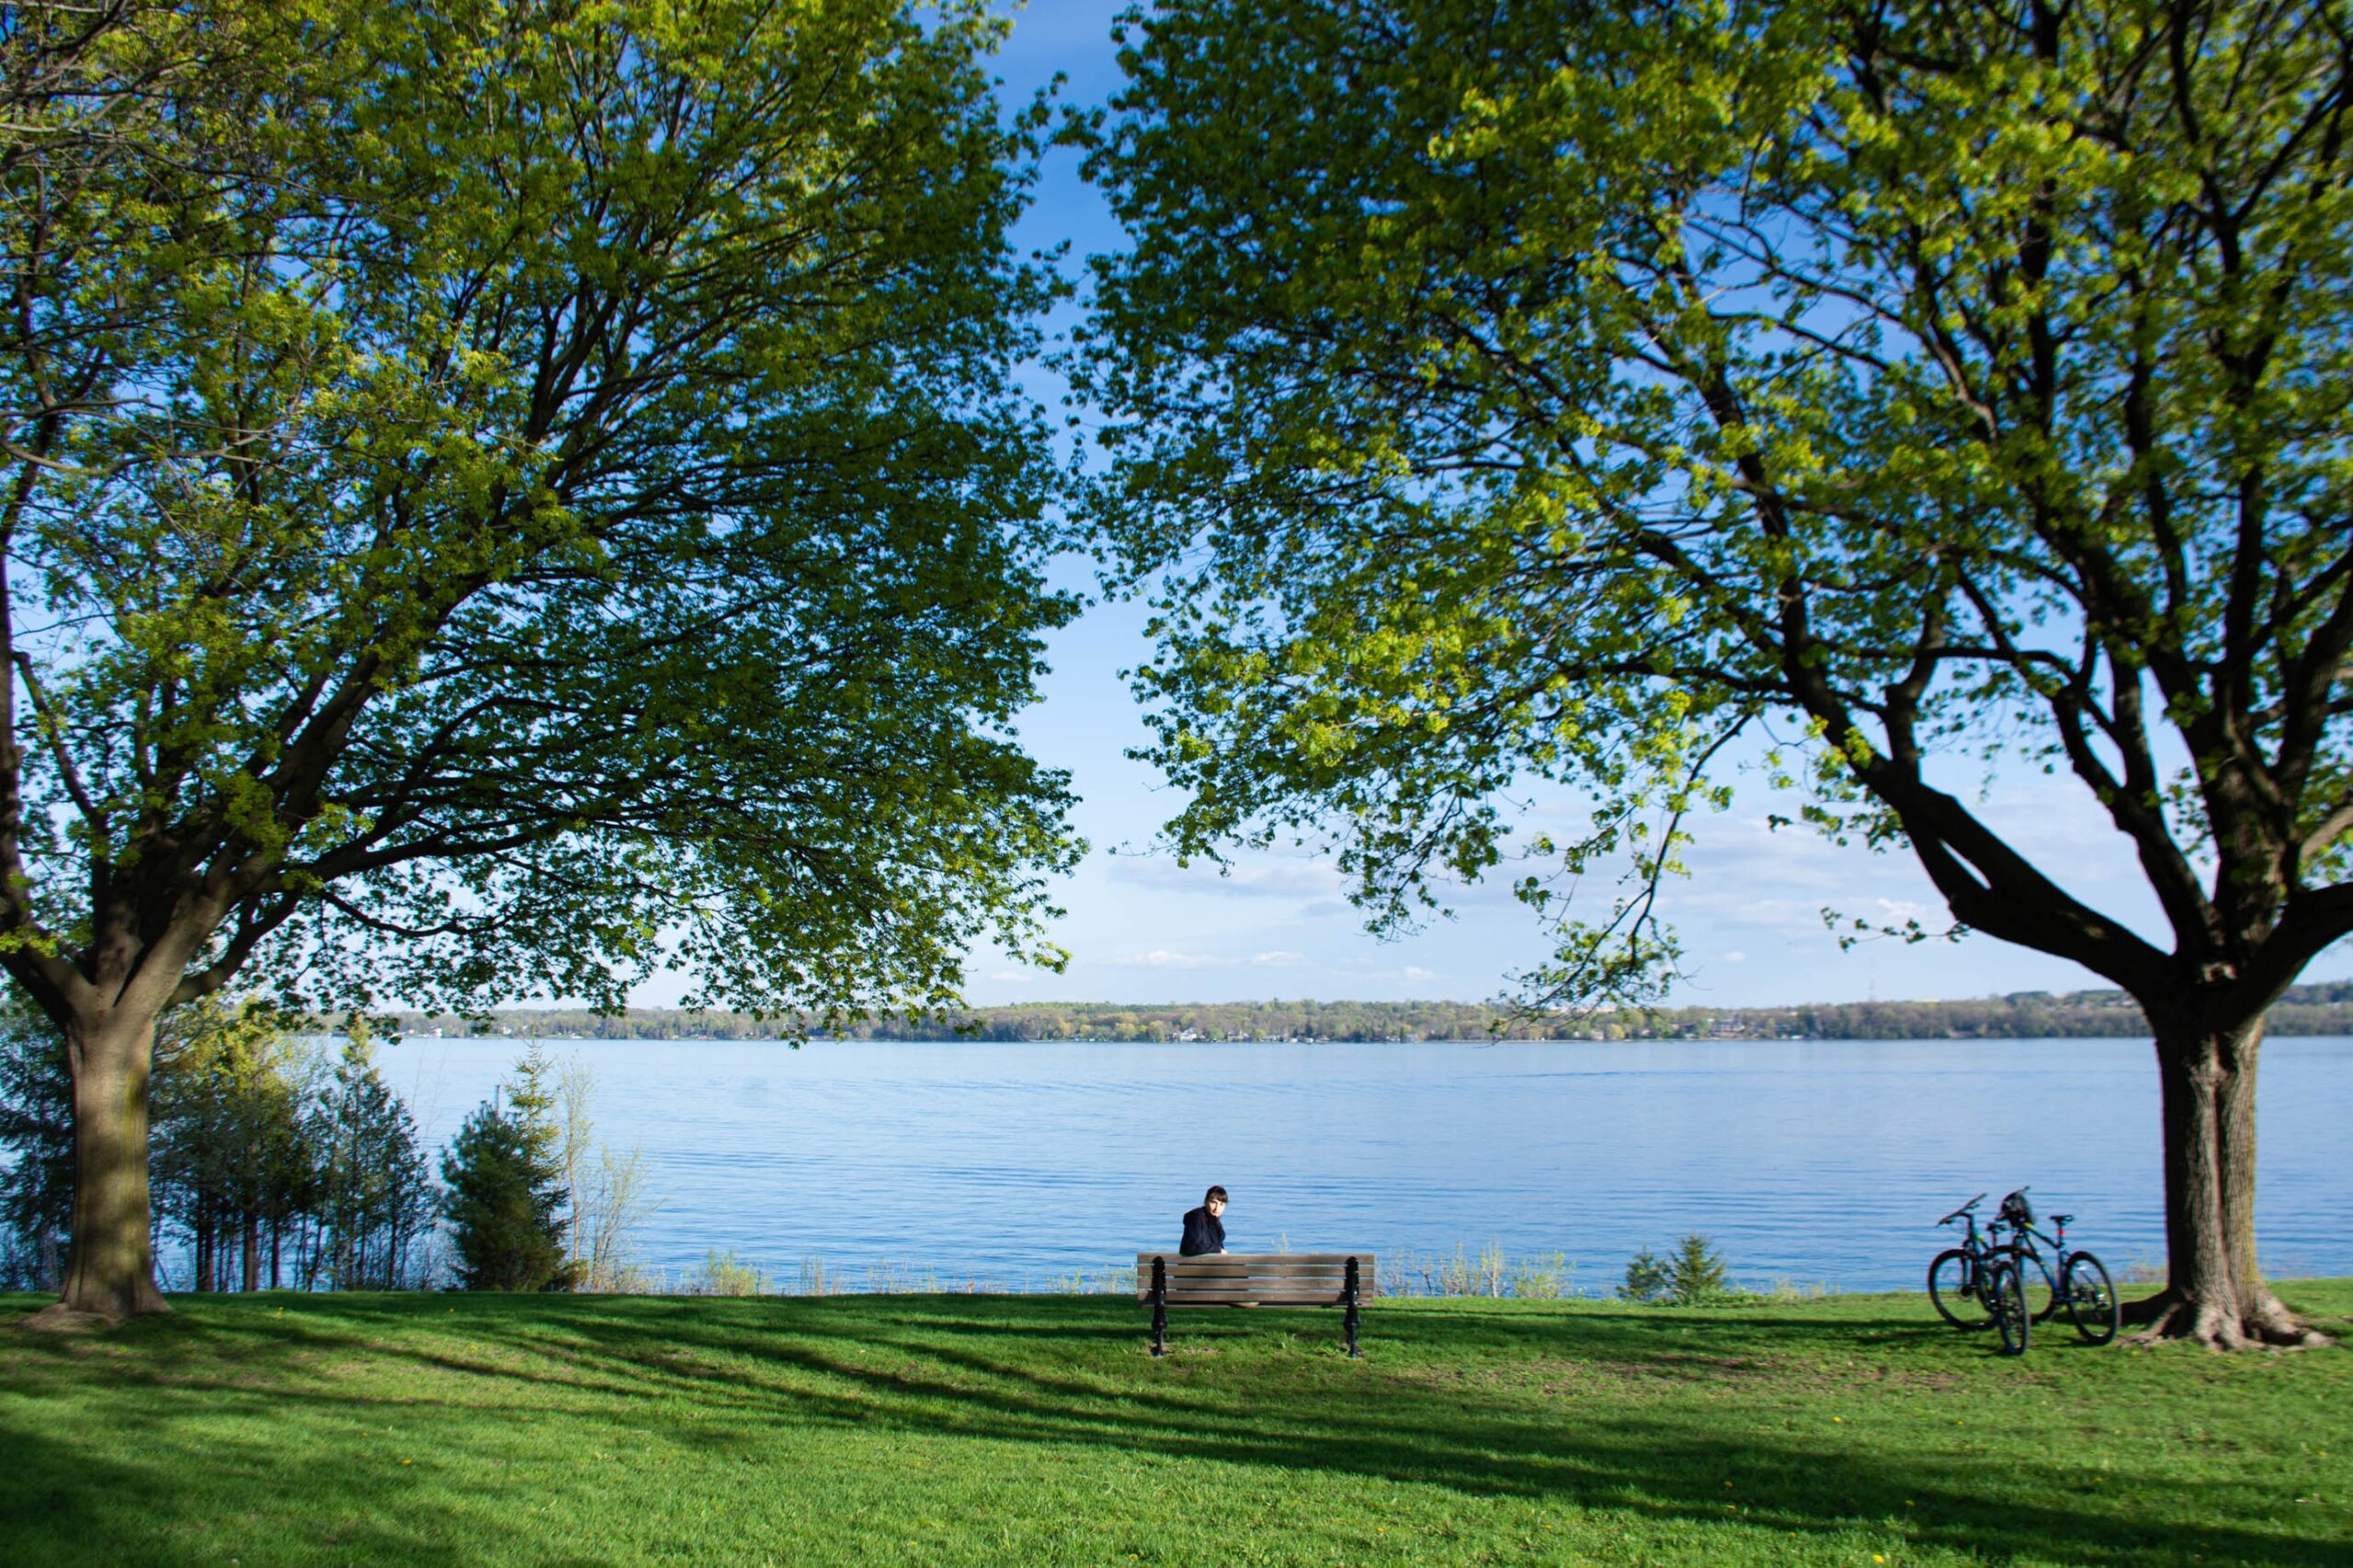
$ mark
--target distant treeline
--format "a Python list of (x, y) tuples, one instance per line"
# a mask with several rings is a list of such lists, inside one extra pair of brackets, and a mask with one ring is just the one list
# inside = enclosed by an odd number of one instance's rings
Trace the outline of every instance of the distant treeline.
[[(2056, 994), (2033, 992), (1965, 1001), (1871, 1002), (1744, 1008), (1699, 1006), (1517, 1016), (1485, 1005), (1437, 1002), (1262, 1002), (1139, 1006), (1096, 1003), (1039, 1004), (990, 1008), (916, 1020), (881, 1018), (839, 1032), (847, 1038), (892, 1040), (1301, 1041), (1689, 1039), (1870, 1040), (2144, 1036), (2150, 1031), (2139, 1009), (2123, 993), (2110, 990)], [(517, 1038), (692, 1039), (757, 1040), (820, 1032), (807, 1020), (760, 1018), (736, 1013), (646, 1009), (605, 1018), (585, 1010), (529, 1009), (499, 1013), (490, 1020), (490, 1032)], [(2271, 1035), (2353, 1035), (2353, 982), (2295, 986), (2268, 1016)], [(480, 1033), (456, 1017), (405, 1015), (394, 1020), (402, 1033)]]

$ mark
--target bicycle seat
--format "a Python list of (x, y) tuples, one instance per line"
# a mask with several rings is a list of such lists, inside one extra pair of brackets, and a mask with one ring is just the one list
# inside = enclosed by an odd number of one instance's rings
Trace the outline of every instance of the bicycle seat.
[(2051, 1217), (2054, 1223), (2063, 1226), (2071, 1222), (2075, 1217), (2070, 1214), (2055, 1214)]

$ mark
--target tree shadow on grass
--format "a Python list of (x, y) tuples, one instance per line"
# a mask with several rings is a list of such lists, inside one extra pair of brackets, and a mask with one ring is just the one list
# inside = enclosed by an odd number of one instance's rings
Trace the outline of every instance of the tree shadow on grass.
[[(1921, 1430), (1898, 1448), (1821, 1424), (1836, 1380), (1915, 1381), (1938, 1427), (1947, 1411), (1973, 1415), (1971, 1393), (1937, 1404), (1937, 1380), (1968, 1380), (1981, 1393), (2022, 1388), (2064, 1362), (2006, 1363), (1999, 1382), (1971, 1372), (1975, 1342), (1895, 1316), (1688, 1319), (1644, 1311), (1369, 1312), (1367, 1362), (1344, 1359), (1330, 1315), (1275, 1312), (1189, 1316), (1177, 1357), (1152, 1361), (1132, 1301), (908, 1297), (860, 1301), (339, 1297), (290, 1304), (284, 1314), (216, 1310), (120, 1332), (153, 1340), (150, 1376), (170, 1378), (168, 1348), (210, 1369), (253, 1366), (289, 1400), (369, 1405), (372, 1398), (302, 1370), (354, 1351), (403, 1361), (430, 1376), (396, 1402), (508, 1410), (524, 1382), (561, 1401), (565, 1412), (685, 1449), (754, 1459), (793, 1428), (841, 1428), (1021, 1448), (1083, 1449), (1374, 1483), (1408, 1482), (1459, 1493), (1822, 1540), (1865, 1529), (1977, 1556), (2113, 1565), (2164, 1561), (2309, 1565), (2347, 1562), (2344, 1540), (2302, 1539), (2249, 1513), (2247, 1480), (2177, 1480), (2104, 1496), (2091, 1467), (2101, 1454), (2056, 1416), (2050, 1446), (1986, 1452)], [(423, 1521), (381, 1520), (385, 1554), (426, 1563), (451, 1560)], [(54, 1454), (35, 1464), (71, 1511), (94, 1509), (119, 1477), (69, 1487)], [(183, 1504), (146, 1476), (140, 1495)], [(680, 1422), (681, 1401), (710, 1419)]]
[[(729, 1321), (705, 1312), (535, 1314), (534, 1351), (675, 1393), (701, 1385), (705, 1397), (780, 1420), (892, 1427), (915, 1434), (1021, 1444), (1106, 1446), (1167, 1458), (1394, 1481), (1721, 1525), (1731, 1520), (1760, 1529), (1824, 1535), (1887, 1525), (1912, 1540), (1984, 1555), (2114, 1565), (2162, 1559), (2312, 1565), (2346, 1562), (2344, 1546), (2226, 1519), (2244, 1500), (2240, 1482), (2171, 1481), (2161, 1511), (2109, 1501), (2069, 1444), (1995, 1460), (1972, 1449), (1874, 1450), (1856, 1437), (1821, 1433), (1724, 1437), (1716, 1396), (1745, 1388), (1764, 1396), (1795, 1367), (1826, 1357), (1860, 1381), (1947, 1378), (1976, 1342), (1892, 1312), (1831, 1320), (1791, 1314), (1687, 1319), (1648, 1311), (1369, 1312), (1370, 1361), (1350, 1364), (1337, 1353), (1336, 1315), (1286, 1312), (1188, 1315), (1189, 1356), (1150, 1361), (1134, 1303), (1119, 1300), (992, 1302), (977, 1312), (955, 1297), (835, 1305), (821, 1301), (745, 1307)], [(647, 1333), (664, 1336), (662, 1355), (723, 1368), (722, 1385), (648, 1357)], [(1593, 1379), (1614, 1397), (1597, 1417), (1576, 1403)], [(2010, 1384), (2046, 1374), (2015, 1369)]]
[[(883, 1418), (910, 1431), (1030, 1443), (1106, 1445), (1164, 1457), (1443, 1486), (1455, 1491), (1820, 1537), (1885, 1527), (1912, 1540), (1984, 1557), (2122, 1565), (2159, 1560), (2309, 1565), (2347, 1562), (2345, 1542), (2302, 1539), (2259, 1524), (2216, 1523), (2242, 1501), (2239, 1482), (2170, 1481), (2161, 1512), (2100, 1495), (2096, 1471), (2063, 1459), (2058, 1432), (2049, 1453), (1989, 1463), (1978, 1453), (1874, 1451), (1861, 1437), (1725, 1435), (1710, 1402), (1662, 1415), (1626, 1411), (1579, 1420), (1573, 1406), (1546, 1411), (1495, 1399), (1491, 1391), (1441, 1377), (1427, 1384), (1374, 1369), (1324, 1362), (1328, 1376), (1245, 1387), (1174, 1386), (1160, 1368), (1111, 1397), (1092, 1379), (1042, 1374), (959, 1347), (907, 1343), (907, 1352), (971, 1375), (951, 1381), (901, 1369), (886, 1373), (803, 1346), (764, 1348), (762, 1357), (860, 1386), (870, 1402), (859, 1419)], [(1570, 1335), (1570, 1365), (1629, 1366), (1643, 1358), (1618, 1335), (1639, 1335), (1641, 1320), (1628, 1320), (1590, 1336)], [(1675, 1358), (1652, 1347), (1643, 1376), (1685, 1381)]]
[[(2232, 1483), (2173, 1483), (2168, 1522), (2131, 1517), (2089, 1490), (2089, 1471), (2053, 1456), (2004, 1462), (2026, 1496), (2080, 1495), (2080, 1506), (2020, 1501), (1992, 1487), (1977, 1455), (1915, 1455), (1747, 1434), (1725, 1439), (1707, 1407), (1680, 1415), (1624, 1413), (1574, 1421), (1530, 1408), (1500, 1408), (1488, 1390), (1442, 1378), (1427, 1384), (1381, 1368), (1306, 1358), (1308, 1375), (1242, 1388), (1174, 1385), (1168, 1366), (1136, 1368), (1123, 1388), (1107, 1389), (1099, 1377), (1008, 1365), (974, 1349), (970, 1336), (956, 1345), (886, 1339), (916, 1360), (886, 1371), (796, 1339), (750, 1351), (794, 1386), (813, 1377), (858, 1392), (819, 1397), (779, 1387), (779, 1415), (885, 1423), (915, 1434), (1024, 1443), (1084, 1443), (1171, 1458), (1391, 1481), (1673, 1518), (1813, 1536), (1885, 1527), (1913, 1540), (1989, 1558), (2118, 1564), (2200, 1559), (2207, 1563), (2342, 1563), (2345, 1547), (2230, 1522)], [(1677, 1356), (1637, 1346), (1643, 1318), (1590, 1323), (1583, 1315), (1556, 1325), (1512, 1325), (1515, 1340), (1542, 1340), (1574, 1366), (1644, 1366), (1644, 1376), (1686, 1382)]]
[[(1755, 1420), (1729, 1439), (1714, 1395), (1741, 1384), (1769, 1397), (1802, 1352), (1839, 1352), (1847, 1378), (1931, 1382), (1952, 1375), (1953, 1331), (1901, 1318), (1745, 1318), (1683, 1322), (1647, 1312), (1511, 1313), (1399, 1316), (1383, 1329), (1400, 1342), (1396, 1369), (1310, 1353), (1267, 1377), (1264, 1322), (1246, 1322), (1204, 1335), (1208, 1348), (1260, 1353), (1225, 1377), (1205, 1357), (1187, 1386), (1181, 1367), (1137, 1367), (1107, 1390), (1102, 1369), (1052, 1373), (985, 1355), (985, 1335), (865, 1334), (959, 1375), (952, 1381), (872, 1369), (804, 1346), (758, 1352), (856, 1382), (912, 1431), (939, 1430), (938, 1412), (952, 1407), (956, 1433), (1021, 1442), (1111, 1444), (1142, 1453), (1440, 1485), (1456, 1490), (1723, 1523), (1728, 1491), (1738, 1523), (1775, 1531), (1827, 1534), (1885, 1524), (1912, 1540), (1984, 1556), (2119, 1564), (2160, 1560), (2314, 1564), (2347, 1562), (2345, 1542), (2302, 1539), (2264, 1520), (2227, 1522), (2247, 1501), (2244, 1481), (2169, 1480), (2159, 1509), (2146, 1492), (2111, 1503), (2095, 1467), (2101, 1446), (2078, 1447), (2057, 1419), (2051, 1445), (1995, 1459), (1953, 1445), (1888, 1451), (1851, 1433), (1760, 1434)], [(1578, 1375), (1667, 1385), (1685, 1407), (1649, 1399), (1580, 1416)], [(1497, 1358), (1504, 1387), (1483, 1387), (1472, 1369), (1415, 1363), (1414, 1348), (1461, 1352), (1467, 1325), (1478, 1348)], [(1533, 1403), (1507, 1381), (1534, 1364), (1563, 1375), (1560, 1396)], [(2032, 1373), (2002, 1362), (2006, 1381), (2022, 1385), (2065, 1362), (2047, 1359)], [(1928, 1353), (1893, 1368), (1873, 1348)]]
[(285, 1540), (289, 1517), (302, 1511), (285, 1506), (285, 1487), (295, 1483), (308, 1495), (367, 1497), (382, 1478), (360, 1475), (357, 1461), (328, 1454), (307, 1455), (300, 1478), (257, 1479), (229, 1474), (223, 1456), (169, 1469), (103, 1458), (128, 1431), (162, 1423), (131, 1412), (110, 1431), (77, 1431), (71, 1441), (44, 1427), (34, 1411), (0, 1399), (0, 1451), (6, 1455), (0, 1481), (0, 1558), (13, 1568), (88, 1568), (92, 1564), (137, 1564), (143, 1568), (216, 1567), (235, 1560), (392, 1562), (424, 1568), (461, 1568), (476, 1555), (437, 1510), (348, 1504), (295, 1540)]

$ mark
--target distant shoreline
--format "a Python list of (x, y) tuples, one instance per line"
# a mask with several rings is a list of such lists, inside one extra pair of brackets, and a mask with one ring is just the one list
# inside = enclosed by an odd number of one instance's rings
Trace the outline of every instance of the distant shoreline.
[[(915, 1040), (1273, 1043), (1547, 1040), (1872, 1040), (2145, 1037), (2151, 1032), (2139, 1009), (2119, 991), (2034, 992), (1964, 1001), (1866, 1002), (1775, 1007), (1687, 1007), (1512, 1015), (1499, 1006), (1445, 1002), (1279, 1002), (1137, 1005), (1068, 1003), (978, 1008), (939, 1017), (873, 1019), (841, 1029), (825, 1029), (815, 1017), (764, 1017), (736, 1012), (639, 1008), (610, 1017), (578, 1008), (514, 1008), (474, 1019), (407, 1011), (381, 1020), (404, 1036), (629, 1040), (753, 1040), (806, 1038)], [(2268, 1016), (2272, 1037), (2353, 1035), (2353, 982), (2294, 986)]]

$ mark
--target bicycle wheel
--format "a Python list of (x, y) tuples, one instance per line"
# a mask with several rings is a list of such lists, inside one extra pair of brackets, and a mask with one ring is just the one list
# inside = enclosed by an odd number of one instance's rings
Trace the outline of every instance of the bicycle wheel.
[(2120, 1304), (2113, 1289), (2108, 1270), (2096, 1256), (2079, 1251), (2069, 1257), (2063, 1276), (2063, 1292), (2070, 1315), (2082, 1338), (2093, 1345), (2106, 1345), (2115, 1338), (2120, 1326)]
[(1984, 1328), (1990, 1321), (1979, 1298), (1980, 1270), (1969, 1254), (1961, 1248), (1951, 1248), (1938, 1254), (1932, 1262), (1927, 1278), (1928, 1293), (1935, 1309), (1949, 1323), (1958, 1328), (1972, 1330)]
[(2022, 1356), (2028, 1349), (2031, 1321), (2020, 1282), (2020, 1274), (2016, 1258), (2006, 1258), (1991, 1265), (1985, 1295), (2001, 1338), (2002, 1353), (2008, 1356)]
[(2008, 1255), (2017, 1268), (2020, 1291), (2032, 1322), (2049, 1322), (2064, 1305), (2064, 1294), (2059, 1290), (2048, 1263), (2038, 1254), (2031, 1255), (2013, 1250)]

